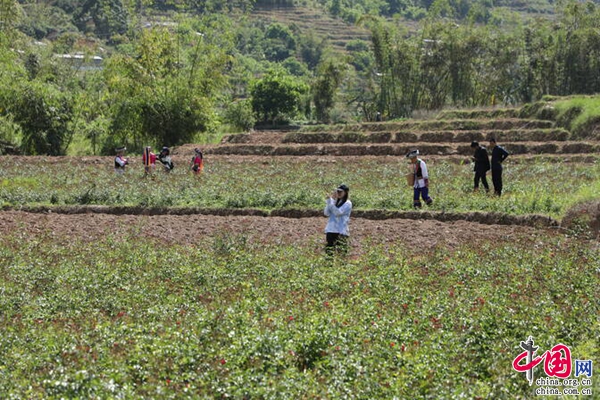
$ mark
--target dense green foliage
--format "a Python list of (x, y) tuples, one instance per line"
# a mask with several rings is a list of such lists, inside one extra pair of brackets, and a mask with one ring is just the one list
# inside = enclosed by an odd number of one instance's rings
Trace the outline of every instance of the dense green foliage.
[(576, 359), (597, 360), (600, 355), (598, 343), (599, 285), (600, 252), (559, 238), (531, 243), (527, 236), (509, 246), (481, 242), (476, 249), (439, 250), (417, 255), (397, 243), (385, 248), (375, 246), (353, 259), (331, 265), (311, 246), (289, 246), (250, 242), (244, 237), (225, 233), (212, 238), (200, 238), (193, 247), (151, 242), (135, 237), (107, 237), (91, 245), (77, 241), (65, 243), (54, 237), (0, 237), (0, 384), (0, 397), (38, 399), (81, 398), (282, 398), (468, 398), (521, 399), (536, 398), (524, 375), (513, 371), (512, 361), (522, 350), (518, 344), (532, 334), (543, 351), (561, 342), (569, 346)]
[[(327, 5), (334, 14), (350, 13), (360, 28), (371, 33), (371, 40), (349, 40), (336, 50), (317, 25), (301, 29), (297, 24), (253, 18), (250, 2), (190, 2), (160, 3), (108, 1), (37, 3), (2, 1), (0, 11), (0, 83), (4, 89), (0, 117), (10, 122), (2, 128), (0, 139), (28, 154), (109, 153), (118, 144), (137, 150), (148, 144), (156, 146), (182, 144), (225, 129), (248, 129), (255, 121), (350, 122), (373, 119), (378, 110), (387, 119), (410, 117), (416, 110), (494, 105), (517, 105), (536, 101), (547, 95), (561, 96), (600, 93), (600, 8), (593, 2), (562, 1), (552, 5), (553, 18), (531, 19), (503, 8), (522, 9), (524, 5), (516, 2), (460, 1), (333, 2)], [(406, 28), (401, 19), (380, 19), (381, 15), (423, 16), (418, 23)], [(533, 10), (548, 11), (546, 2), (529, 3)], [(253, 115), (248, 115), (248, 102), (253, 105)], [(593, 120), (597, 114), (583, 114)]]
[(298, 113), (300, 108), (302, 95), (307, 91), (306, 86), (298, 83), (292, 76), (282, 69), (272, 69), (262, 78), (253, 82), (250, 89), (252, 109), (257, 116), (258, 121), (262, 123), (273, 123), (277, 121), (288, 121)]
[(600, 10), (593, 5), (572, 4), (565, 8), (557, 25), (551, 25), (548, 21), (538, 20), (527, 26), (516, 26), (508, 31), (502, 22), (482, 26), (468, 24), (459, 26), (453, 22), (441, 23), (435, 20), (426, 21), (420, 34), (406, 37), (406, 33), (386, 24), (375, 24), (373, 31), (373, 46), (377, 69), (381, 80), (380, 109), (392, 116), (410, 116), (413, 109), (438, 109), (449, 103), (458, 106), (468, 106), (523, 103), (538, 99), (547, 94), (562, 95), (600, 92), (600, 78), (598, 64), (600, 53), (600, 37), (597, 30)]
[[(13, 206), (36, 205), (77, 205), (88, 204), (155, 207), (250, 208), (270, 209), (293, 208), (322, 209), (325, 194), (342, 181), (351, 186), (351, 196), (354, 206), (359, 209), (410, 210), (412, 206), (412, 191), (406, 184), (403, 174), (408, 171), (408, 165), (379, 158), (352, 159), (351, 165), (345, 162), (319, 162), (314, 159), (286, 160), (282, 158), (267, 158), (240, 163), (235, 160), (219, 159), (212, 160), (207, 155), (207, 166), (200, 181), (191, 176), (182, 159), (175, 158), (176, 169), (168, 175), (158, 171), (154, 179), (144, 178), (141, 157), (134, 158), (125, 176), (114, 176), (112, 159), (106, 158), (104, 164), (89, 163), (65, 167), (65, 162), (49, 163), (43, 159), (25, 162), (6, 158), (0, 160), (0, 204)], [(435, 200), (431, 210), (451, 212), (492, 211), (519, 215), (534, 213), (560, 217), (575, 203), (596, 198), (600, 192), (600, 168), (599, 164), (581, 164), (534, 161), (515, 164), (508, 160), (504, 174), (505, 192), (501, 198), (471, 193), (473, 184), (472, 165), (429, 160), (425, 157), (430, 171), (431, 193)]]

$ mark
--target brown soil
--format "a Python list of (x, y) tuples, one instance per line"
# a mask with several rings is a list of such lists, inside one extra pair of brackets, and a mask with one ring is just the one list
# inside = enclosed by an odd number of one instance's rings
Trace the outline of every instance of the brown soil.
[[(181, 215), (131, 215), (32, 213), (20, 211), (0, 211), (0, 238), (9, 237), (24, 240), (50, 238), (54, 241), (69, 242), (76, 240), (91, 242), (110, 235), (124, 240), (133, 237), (149, 238), (160, 242), (190, 245), (224, 235), (244, 235), (250, 242), (276, 245), (281, 244), (290, 244), (312, 248), (319, 252), (324, 242), (323, 230), (327, 220), (323, 217), (294, 218), (249, 216)], [(375, 220), (352, 218), (350, 227), (354, 253), (359, 253), (376, 244), (397, 245), (413, 251), (428, 251), (436, 247), (454, 249), (465, 244), (478, 245), (488, 242), (499, 243), (536, 243), (549, 235), (557, 234), (554, 228), (537, 228), (522, 226), (498, 225), (487, 225), (462, 220), (449, 222), (401, 219)]]
[(568, 211), (562, 221), (562, 225), (565, 229), (577, 234), (592, 238), (600, 239), (600, 200), (595, 200), (576, 205)]

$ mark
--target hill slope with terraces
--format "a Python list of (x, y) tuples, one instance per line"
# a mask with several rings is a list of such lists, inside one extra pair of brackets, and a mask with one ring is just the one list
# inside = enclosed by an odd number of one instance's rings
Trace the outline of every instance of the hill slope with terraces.
[(485, 142), (493, 137), (513, 155), (584, 156), (595, 156), (600, 154), (600, 134), (596, 132), (576, 136), (567, 130), (556, 126), (555, 121), (519, 118), (517, 111), (511, 109), (502, 113), (450, 112), (440, 114), (439, 118), (428, 120), (411, 120), (396, 122), (362, 123), (357, 124), (305, 126), (295, 130), (261, 131), (226, 136), (219, 145), (207, 149), (208, 154), (291, 156), (318, 155), (345, 156), (402, 156), (412, 149), (418, 148), (423, 154), (439, 156), (464, 156), (471, 155), (470, 143), (475, 140)]
[(284, 25), (295, 28), (304, 33), (310, 33), (321, 39), (327, 39), (332, 46), (337, 51), (342, 52), (346, 52), (346, 45), (349, 41), (358, 39), (368, 41), (370, 40), (370, 32), (365, 28), (361, 26), (347, 23), (340, 19), (333, 18), (327, 11), (317, 9), (299, 6), (257, 6), (252, 10), (251, 18), (257, 20), (264, 22), (278, 22)]

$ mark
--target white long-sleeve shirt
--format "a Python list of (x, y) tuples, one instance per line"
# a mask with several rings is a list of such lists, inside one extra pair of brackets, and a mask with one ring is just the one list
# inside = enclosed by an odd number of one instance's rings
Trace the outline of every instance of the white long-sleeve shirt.
[(340, 208), (336, 207), (336, 200), (330, 198), (326, 200), (326, 205), (324, 211), (325, 216), (329, 217), (327, 224), (325, 228), (325, 233), (338, 233), (349, 237), (349, 220), (352, 208), (352, 203), (348, 199)]

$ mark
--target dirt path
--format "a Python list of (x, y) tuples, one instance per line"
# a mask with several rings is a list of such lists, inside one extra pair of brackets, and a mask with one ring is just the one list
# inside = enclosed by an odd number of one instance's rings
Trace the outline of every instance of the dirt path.
[[(268, 245), (289, 244), (312, 247), (319, 252), (324, 240), (323, 230), (326, 222), (325, 218), (310, 217), (297, 219), (277, 217), (193, 215), (134, 215), (30, 213), (19, 211), (0, 211), (0, 237), (13, 237), (25, 240), (47, 237), (59, 242), (78, 240), (89, 242), (110, 234), (123, 239), (137, 236), (154, 239), (161, 242), (191, 245), (205, 238), (244, 235), (249, 241)], [(396, 219), (377, 221), (354, 217), (350, 225), (353, 248), (355, 252), (363, 251), (373, 244), (401, 245), (416, 251), (425, 251), (437, 247), (454, 249), (464, 244), (536, 242), (549, 235), (556, 234), (556, 229), (539, 229), (521, 226), (487, 225), (466, 221), (443, 222), (432, 220), (416, 220)]]

